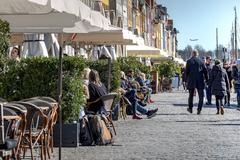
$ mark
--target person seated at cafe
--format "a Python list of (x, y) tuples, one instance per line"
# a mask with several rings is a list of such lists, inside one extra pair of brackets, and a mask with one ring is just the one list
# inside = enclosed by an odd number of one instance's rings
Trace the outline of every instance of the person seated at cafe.
[(91, 70), (90, 68), (85, 68), (83, 71), (82, 80), (83, 78), (83, 85), (84, 95), (86, 99), (89, 99), (89, 92), (88, 88), (89, 82), (89, 74)]
[(98, 72), (95, 70), (91, 70), (89, 74), (89, 85), (88, 83), (89, 97), (88, 102), (89, 104), (87, 110), (90, 111), (97, 113), (100, 112), (104, 111), (103, 109), (104, 105), (103, 101), (99, 100), (100, 101), (95, 101), (102, 96), (107, 94), (107, 90), (105, 86), (101, 81)]
[(127, 74), (127, 80), (130, 82), (136, 80), (134, 78), (134, 74), (133, 70), (129, 70)]
[(129, 86), (129, 85), (124, 72), (122, 71), (119, 73), (121, 74), (121, 78), (120, 87), (125, 90), (128, 90)]
[(147, 115), (148, 118), (151, 118), (156, 115), (156, 113), (158, 110), (158, 108), (152, 110), (148, 109), (142, 105), (141, 104), (141, 100), (139, 100), (139, 98), (137, 94), (137, 90), (139, 89), (139, 85), (138, 87), (137, 83), (132, 83), (132, 89), (129, 91), (125, 93), (125, 97), (131, 102), (132, 105), (133, 117), (131, 118), (136, 119), (142, 119), (142, 117), (141, 116), (137, 114), (137, 112), (141, 113), (143, 115)]
[(152, 89), (147, 86), (146, 81), (146, 77), (144, 73), (140, 72), (137, 74), (137, 76), (135, 80), (139, 83), (141, 92), (144, 96), (144, 102), (142, 103), (154, 103), (153, 99), (152, 101), (151, 99)]
[(20, 51), (17, 47), (13, 47), (13, 49), (11, 51), (10, 58), (14, 60), (20, 61)]

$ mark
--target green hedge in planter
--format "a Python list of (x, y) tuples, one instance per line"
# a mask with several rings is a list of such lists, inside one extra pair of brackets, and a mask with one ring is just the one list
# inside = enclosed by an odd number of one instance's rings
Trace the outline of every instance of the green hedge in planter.
[[(0, 97), (7, 99), (9, 101), (14, 101), (36, 96), (49, 96), (57, 99), (58, 66), (59, 62), (57, 58), (32, 58), (22, 59), (20, 62), (9, 60), (5, 62), (0, 62)], [(75, 57), (63, 57), (63, 95), (62, 100), (63, 121), (65, 122), (75, 120), (78, 118), (79, 111), (80, 107), (83, 103), (83, 91), (81, 78), (81, 74), (85, 65), (85, 63), (83, 59)]]
[(164, 77), (171, 78), (174, 76), (175, 76), (176, 73), (179, 73), (180, 75), (180, 66), (176, 63), (173, 61), (172, 61), (168, 60), (170, 61), (165, 61), (159, 64), (157, 70), (158, 68), (159, 75), (160, 77)]
[[(87, 64), (90, 69), (94, 69), (98, 71), (101, 80), (107, 88), (108, 80), (108, 60), (104, 59), (100, 59), (102, 60), (94, 61), (88, 61)], [(116, 91), (120, 86), (120, 70), (119, 63), (117, 61), (113, 61), (111, 67), (111, 86), (110, 91)]]
[(0, 19), (0, 58), (4, 58), (7, 57), (7, 51), (9, 46), (10, 38), (10, 32), (9, 23)]
[(142, 71), (140, 72), (146, 73), (146, 74), (151, 72), (151, 68), (148, 66), (147, 66), (139, 61), (136, 57), (120, 57), (122, 58), (118, 58), (118, 60), (117, 60), (119, 64), (121, 71), (125, 72), (125, 74), (127, 74), (129, 70), (133, 70), (136, 74), (137, 71)]

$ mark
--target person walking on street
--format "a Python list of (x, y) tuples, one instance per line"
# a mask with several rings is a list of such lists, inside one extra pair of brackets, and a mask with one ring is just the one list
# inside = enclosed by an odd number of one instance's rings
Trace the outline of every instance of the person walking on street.
[(232, 75), (234, 80), (234, 84), (235, 90), (237, 93), (237, 100), (238, 110), (240, 107), (240, 59), (237, 59), (236, 64), (236, 65), (232, 67)]
[(215, 59), (215, 65), (213, 66), (212, 71), (210, 74), (210, 77), (208, 85), (211, 86), (212, 90), (212, 94), (215, 95), (216, 99), (216, 103), (217, 113), (215, 114), (220, 114), (220, 112), (222, 116), (224, 113), (224, 107), (223, 100), (224, 98), (227, 94), (227, 92), (230, 88), (228, 77), (225, 68), (224, 70), (221, 66), (220, 60)]
[(192, 53), (192, 57), (188, 60), (187, 61), (186, 68), (186, 72), (187, 88), (189, 91), (188, 106), (189, 106), (187, 110), (188, 112), (192, 113), (193, 105), (193, 98), (195, 89), (197, 89), (199, 98), (198, 108), (197, 109), (197, 113), (198, 115), (202, 113), (201, 112), (203, 104), (204, 92), (205, 84), (204, 80), (208, 81), (208, 77), (207, 70), (205, 64), (196, 56), (198, 56), (198, 52), (197, 50), (193, 50)]
[[(211, 86), (206, 86), (206, 96), (207, 100), (206, 105), (212, 105), (211, 100), (212, 102), (212, 95)], [(210, 56), (208, 56), (207, 55), (206, 60), (205, 64), (207, 69), (208, 75), (209, 78), (212, 68), (211, 62), (212, 60)]]
[(231, 66), (230, 66), (228, 61), (225, 61), (223, 67), (226, 71), (229, 81), (229, 84), (230, 88), (227, 92), (227, 96), (225, 96), (225, 103), (224, 104), (228, 106), (230, 106), (230, 97), (232, 86), (232, 82), (233, 78), (232, 75), (232, 71)]

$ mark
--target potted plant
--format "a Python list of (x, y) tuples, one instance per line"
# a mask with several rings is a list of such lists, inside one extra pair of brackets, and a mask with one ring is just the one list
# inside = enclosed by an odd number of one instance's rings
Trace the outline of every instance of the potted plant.
[(158, 71), (160, 79), (160, 91), (164, 91), (162, 90), (166, 89), (170, 91), (172, 90), (172, 77), (175, 76), (176, 73), (179, 73), (179, 66), (172, 61), (165, 61), (161, 63), (160, 63), (158, 67)]

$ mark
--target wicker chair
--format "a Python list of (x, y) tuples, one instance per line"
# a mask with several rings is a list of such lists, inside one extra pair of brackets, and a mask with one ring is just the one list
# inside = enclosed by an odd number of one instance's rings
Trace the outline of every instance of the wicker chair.
[(48, 109), (44, 111), (45, 114), (48, 118), (48, 124), (46, 130), (44, 131), (45, 137), (45, 145), (49, 160), (50, 158), (50, 147), (52, 152), (53, 152), (53, 128), (56, 123), (57, 119), (57, 115), (58, 105), (56, 102), (49, 102), (41, 99), (33, 98), (32, 98), (27, 101), (27, 102), (35, 105), (39, 107), (39, 108), (44, 107), (48, 107)]
[(14, 130), (12, 130), (12, 126), (13, 122), (11, 121), (7, 121), (3, 119), (3, 116), (16, 116), (17, 114), (12, 110), (8, 108), (3, 107), (3, 104), (0, 104), (0, 118), (1, 116), (0, 123), (0, 157), (4, 159), (8, 159), (11, 157), (15, 158), (15, 150), (17, 147), (17, 140), (13, 139), (12, 136), (12, 132), (16, 131)]
[(45, 159), (46, 158), (45, 149), (45, 141), (44, 143), (45, 137), (45, 130), (47, 129), (48, 119), (47, 115), (44, 114), (41, 108), (31, 103), (27, 102), (22, 102), (20, 101), (15, 103), (20, 104), (27, 108), (27, 115), (26, 117), (27, 121), (26, 126), (26, 130), (23, 136), (23, 140), (21, 146), (23, 148), (24, 152), (23, 157), (25, 157), (25, 153), (27, 148), (29, 148), (31, 153), (31, 158), (32, 160), (34, 159), (33, 150), (35, 148), (41, 147), (41, 155), (40, 153), (41, 159)]
[(22, 140), (26, 127), (26, 121), (27, 109), (23, 106), (18, 104), (10, 103), (6, 103), (8, 104), (4, 104), (4, 108), (8, 108), (14, 111), (14, 112), (21, 118), (15, 121), (14, 130), (11, 131), (14, 133), (11, 133), (13, 139), (17, 140), (17, 146), (14, 153), (14, 157), (18, 157), (19, 160), (20, 158), (20, 153), (21, 149), (20, 147)]
[(107, 116), (107, 120), (108, 119), (110, 124), (114, 131), (114, 132), (116, 136), (116, 132), (112, 119), (112, 110), (114, 106), (116, 103), (116, 99), (118, 95), (117, 93), (109, 93), (109, 94), (101, 96), (101, 97), (96, 100), (92, 102), (88, 102), (87, 105), (88, 106), (95, 103), (99, 101), (102, 101), (104, 104), (104, 106), (103, 106), (108, 114)]

